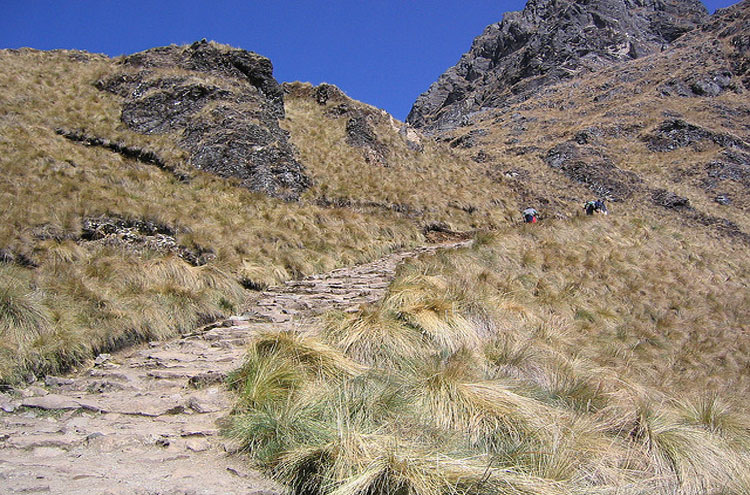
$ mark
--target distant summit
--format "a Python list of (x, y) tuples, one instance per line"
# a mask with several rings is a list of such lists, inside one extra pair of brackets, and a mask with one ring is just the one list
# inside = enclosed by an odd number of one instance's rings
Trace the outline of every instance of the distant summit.
[(524, 99), (536, 89), (570, 77), (583, 71), (590, 71), (612, 63), (637, 58), (659, 51), (679, 37), (707, 20), (708, 12), (699, 0), (529, 0), (523, 11), (506, 13), (502, 22), (488, 26), (454, 67), (450, 68), (417, 99), (407, 119), (410, 124), (431, 130), (444, 130), (458, 127), (465, 116), (486, 108), (495, 108)]

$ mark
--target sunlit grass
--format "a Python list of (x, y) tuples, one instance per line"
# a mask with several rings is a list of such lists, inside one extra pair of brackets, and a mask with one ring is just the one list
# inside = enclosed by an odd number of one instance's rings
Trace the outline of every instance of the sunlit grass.
[[(547, 230), (506, 229), (484, 237), (477, 246), (442, 256), (425, 255), (402, 266), (384, 299), (353, 314), (330, 313), (318, 337), (364, 367), (356, 377), (306, 370), (306, 377), (266, 409), (245, 406), (256, 390), (273, 398), (276, 394), (250, 380), (241, 382), (234, 432), (272, 475), (296, 493), (572, 493), (667, 494), (744, 493), (750, 464), (746, 405), (747, 377), (733, 371), (747, 365), (741, 350), (748, 344), (727, 328), (739, 329), (747, 316), (742, 282), (715, 278), (712, 271), (722, 269), (718, 260), (692, 264), (684, 257), (711, 252), (713, 241), (705, 239), (685, 250), (668, 229), (645, 240), (635, 235), (640, 223), (624, 218), (577, 223), (560, 221)], [(735, 292), (720, 304), (707, 294), (723, 292), (725, 283), (737, 283)], [(722, 380), (733, 384), (707, 397), (704, 388)], [(533, 264), (523, 246), (536, 245)], [(271, 416), (277, 437), (267, 433)], [(255, 437), (253, 428), (266, 428)], [(598, 260), (583, 267), (586, 258)], [(293, 424), (278, 421), (295, 417)]]

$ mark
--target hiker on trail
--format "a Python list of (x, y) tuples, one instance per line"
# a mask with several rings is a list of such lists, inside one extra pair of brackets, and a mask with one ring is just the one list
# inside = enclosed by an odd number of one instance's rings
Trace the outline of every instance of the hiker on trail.
[(607, 208), (603, 200), (598, 199), (594, 201), (589, 201), (584, 204), (584, 209), (587, 215), (592, 215), (595, 213), (600, 213), (605, 215), (609, 214)]
[(531, 207), (522, 211), (522, 214), (524, 218), (524, 222), (527, 223), (537, 223), (538, 211)]

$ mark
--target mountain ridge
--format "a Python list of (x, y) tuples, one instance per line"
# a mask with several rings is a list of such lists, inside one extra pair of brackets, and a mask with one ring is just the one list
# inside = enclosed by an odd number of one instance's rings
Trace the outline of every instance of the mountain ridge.
[(501, 22), (488, 26), (456, 64), (439, 77), (426, 92), (419, 96), (406, 119), (410, 124), (430, 130), (448, 130), (461, 124), (463, 118), (482, 109), (502, 106), (505, 99), (518, 102), (537, 89), (564, 80), (579, 72), (592, 72), (605, 65), (643, 56), (660, 50), (707, 19), (707, 11), (699, 0), (682, 2), (657, 0), (653, 1), (609, 0), (586, 1), (530, 0), (522, 11), (506, 13)]

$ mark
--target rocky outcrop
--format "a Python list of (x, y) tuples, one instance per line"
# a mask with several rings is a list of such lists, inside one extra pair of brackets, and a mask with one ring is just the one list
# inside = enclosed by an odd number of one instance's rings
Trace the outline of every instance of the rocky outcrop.
[(59, 128), (55, 130), (56, 134), (60, 135), (74, 142), (80, 143), (87, 146), (104, 148), (128, 158), (147, 164), (155, 166), (171, 173), (177, 178), (184, 181), (189, 179), (188, 175), (162, 159), (158, 154), (151, 150), (147, 150), (109, 139), (87, 134), (83, 132)]
[(96, 82), (99, 89), (120, 95), (124, 99), (121, 119), (131, 129), (142, 134), (180, 133), (180, 146), (190, 153), (190, 161), (195, 168), (227, 178), (238, 178), (244, 187), (287, 200), (295, 200), (311, 184), (302, 166), (296, 159), (294, 149), (288, 141), (288, 133), (280, 128), (278, 120), (284, 117), (283, 90), (273, 77), (271, 60), (254, 53), (210, 43), (204, 40), (185, 47), (173, 46), (155, 48), (126, 57), (120, 62), (124, 72)]
[(584, 145), (580, 139), (559, 144), (548, 151), (544, 159), (548, 166), (561, 172), (570, 179), (583, 184), (600, 197), (613, 201), (620, 201), (631, 197), (633, 193), (643, 189), (643, 180), (633, 172), (620, 169), (606, 153), (597, 147)]
[(695, 97), (705, 96), (712, 97), (718, 96), (726, 90), (738, 90), (734, 82), (732, 72), (727, 70), (721, 70), (714, 73), (704, 75), (700, 74), (691, 76), (685, 79), (674, 78), (668, 81), (661, 86), (661, 95), (666, 96)]
[(186, 246), (179, 243), (176, 238), (177, 231), (171, 227), (153, 221), (140, 219), (127, 219), (105, 216), (83, 218), (79, 242), (90, 242), (119, 247), (140, 253), (146, 250), (156, 252), (174, 254), (194, 266), (202, 266), (216, 257), (214, 253), (199, 246)]
[(368, 163), (384, 166), (388, 165), (386, 160), (387, 152), (387, 147), (379, 141), (365, 114), (357, 113), (348, 120), (346, 126), (347, 139), (346, 142), (351, 146), (361, 148), (364, 159)]
[(709, 142), (725, 148), (738, 148), (746, 151), (750, 150), (750, 145), (739, 138), (725, 133), (719, 133), (687, 122), (681, 119), (669, 119), (662, 122), (652, 133), (642, 136), (642, 140), (645, 141), (649, 150), (657, 152), (665, 152), (688, 146), (695, 148)]
[(644, 56), (661, 50), (684, 33), (693, 29), (707, 19), (707, 11), (699, 0), (529, 0), (524, 11), (507, 13), (502, 22), (490, 25), (475, 39), (469, 52), (463, 55), (457, 64), (444, 73), (415, 103), (407, 119), (410, 124), (433, 131), (452, 129), (467, 121), (473, 113), (523, 100), (540, 87), (550, 85), (586, 71), (592, 71), (603, 66)]

